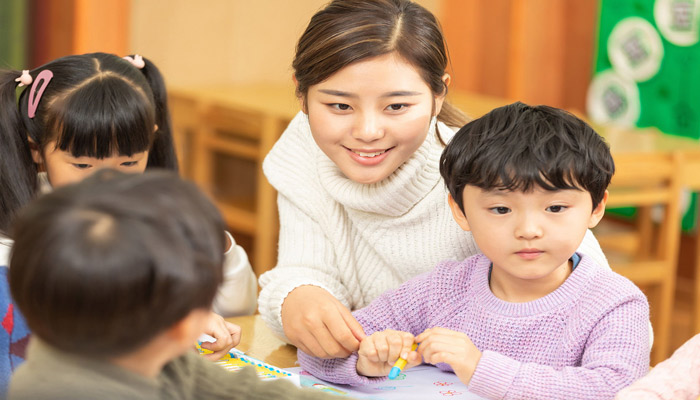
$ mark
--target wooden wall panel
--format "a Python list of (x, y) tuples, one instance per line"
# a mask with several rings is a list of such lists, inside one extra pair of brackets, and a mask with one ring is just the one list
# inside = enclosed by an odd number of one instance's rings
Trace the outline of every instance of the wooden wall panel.
[(127, 54), (129, 39), (128, 34), (130, 30), (129, 22), (130, 18), (129, 0), (76, 0), (74, 39), (73, 48), (75, 53), (79, 54), (98, 51), (123, 55)]
[(531, 1), (513, 1), (511, 6), (513, 11), (511, 15), (509, 30), (511, 39), (508, 57), (509, 61), (507, 97), (533, 104), (561, 105), (563, 97), (565, 44), (564, 39), (565, 9), (563, 0), (533, 0)]
[(521, 100), (528, 103), (545, 104), (577, 110), (584, 110), (586, 92), (591, 76), (597, 15), (597, 0), (444, 0), (441, 19), (451, 54), (454, 88), (489, 95)]
[(125, 54), (128, 48), (129, 36), (130, 0), (32, 0), (30, 4), (29, 23), (28, 28), (30, 32), (30, 66), (33, 68), (52, 60), (67, 55), (98, 51), (109, 52), (117, 54)]
[(68, 54), (72, 52), (74, 16), (75, 5), (73, 0), (31, 0), (28, 27), (30, 31), (30, 64), (26, 68), (34, 68), (44, 64), (49, 61)]
[(598, 1), (591, 0), (571, 1), (566, 2), (567, 27), (565, 35), (566, 56), (564, 62), (565, 79), (563, 91), (563, 106), (573, 110), (585, 111), (585, 98), (588, 87), (593, 75), (593, 67), (598, 21)]
[(443, 7), (443, 15), (440, 17), (448, 44), (451, 61), (451, 70), (453, 77), (453, 87), (463, 90), (498, 96), (503, 96), (507, 88), (507, 83), (504, 79), (508, 68), (508, 57), (509, 30), (503, 29), (504, 21), (509, 20), (510, 10), (510, 0), (471, 0), (467, 1), (451, 0), (445, 0)]

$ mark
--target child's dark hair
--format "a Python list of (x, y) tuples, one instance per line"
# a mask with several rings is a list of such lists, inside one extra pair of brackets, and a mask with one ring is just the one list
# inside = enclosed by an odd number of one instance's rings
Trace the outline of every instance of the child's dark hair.
[(608, 145), (589, 125), (569, 112), (548, 106), (531, 106), (517, 102), (493, 110), (482, 117), (468, 123), (458, 131), (442, 153), (440, 161), (440, 171), (451, 196), (464, 212), (462, 194), (466, 185), (472, 185), (485, 190), (497, 189), (530, 191), (536, 186), (548, 190), (575, 189), (589, 191), (594, 208), (600, 203), (614, 173), (614, 164)]
[(181, 179), (172, 171), (153, 171), (142, 174), (126, 174), (104, 169), (76, 184), (64, 186), (35, 200), (20, 212), (13, 226), (14, 244), (11, 255), (9, 274), (11, 293), (34, 335), (56, 348), (75, 354), (104, 357), (117, 356), (134, 351), (196, 309), (208, 309), (223, 278), (224, 224), (216, 208), (193, 184)]
[(150, 151), (147, 166), (178, 170), (172, 137), (164, 81), (156, 66), (144, 57), (145, 66), (139, 69), (123, 58), (112, 54), (93, 53), (59, 58), (28, 72), (36, 85), (40, 73), (47, 70), (54, 74), (38, 101), (34, 117), (29, 116), (29, 100), (32, 84), (23, 87), (18, 100), (16, 91), (22, 71), (0, 70), (0, 232), (6, 232), (15, 213), (34, 196), (37, 185), (36, 178), (37, 168), (30, 156), (30, 143), (42, 152), (49, 143), (56, 140), (56, 148), (71, 152), (75, 157), (84, 156), (103, 158), (116, 154), (129, 156), (146, 150)]

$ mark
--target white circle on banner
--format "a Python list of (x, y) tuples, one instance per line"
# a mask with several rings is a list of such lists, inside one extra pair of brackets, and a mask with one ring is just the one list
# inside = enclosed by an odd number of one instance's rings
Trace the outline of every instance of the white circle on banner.
[(609, 58), (616, 71), (621, 75), (637, 81), (646, 81), (657, 73), (660, 67), (664, 53), (662, 41), (658, 33), (651, 23), (641, 17), (628, 17), (618, 22), (613, 29), (608, 39), (607, 45)]
[(595, 75), (592, 81), (587, 94), (587, 110), (590, 117), (595, 123), (604, 124), (613, 124), (625, 127), (634, 127), (640, 115), (641, 108), (639, 94), (639, 90), (635, 81), (624, 77), (618, 74), (615, 70), (610, 69)]
[(663, 36), (670, 42), (679, 46), (690, 46), (698, 42), (699, 38), (700, 1), (694, 0), (656, 0), (654, 7), (654, 16), (657, 27)]

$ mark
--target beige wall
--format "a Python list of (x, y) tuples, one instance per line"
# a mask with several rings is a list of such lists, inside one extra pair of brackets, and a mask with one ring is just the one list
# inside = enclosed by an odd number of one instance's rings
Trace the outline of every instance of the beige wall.
[[(160, 67), (169, 86), (201, 85), (223, 83), (269, 82), (281, 83), (291, 79), (291, 62), (297, 40), (314, 12), (326, 4), (328, 0), (199, 0), (130, 0), (132, 9), (130, 51), (150, 58)], [(439, 16), (441, 0), (420, 0), (421, 4)]]

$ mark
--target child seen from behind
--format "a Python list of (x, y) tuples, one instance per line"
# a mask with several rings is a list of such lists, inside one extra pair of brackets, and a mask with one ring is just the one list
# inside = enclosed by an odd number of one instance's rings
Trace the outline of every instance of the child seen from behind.
[(15, 239), (9, 272), (12, 294), (33, 333), (26, 362), (14, 373), (10, 384), (9, 399), (208, 399), (326, 398), (321, 392), (305, 392), (284, 381), (260, 382), (251, 368), (237, 373), (231, 373), (198, 355), (193, 346), (206, 324), (217, 289), (223, 279), (224, 224), (215, 206), (192, 184), (181, 180), (172, 172), (152, 172), (134, 175), (104, 170), (79, 183), (62, 187), (30, 204), (17, 218), (13, 232)]

